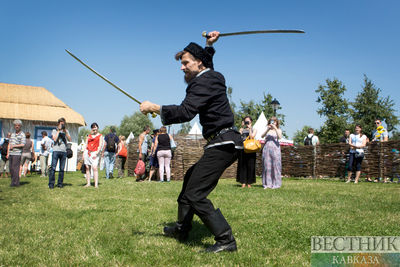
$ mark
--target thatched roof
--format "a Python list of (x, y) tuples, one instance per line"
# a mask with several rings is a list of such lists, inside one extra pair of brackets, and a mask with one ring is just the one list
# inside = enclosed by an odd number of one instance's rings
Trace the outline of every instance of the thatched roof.
[(38, 121), (56, 122), (59, 118), (64, 117), (68, 123), (77, 124), (84, 127), (86, 124), (82, 115), (81, 115), (69, 107), (45, 88), (12, 84), (0, 83), (0, 118), (9, 119), (16, 119)]

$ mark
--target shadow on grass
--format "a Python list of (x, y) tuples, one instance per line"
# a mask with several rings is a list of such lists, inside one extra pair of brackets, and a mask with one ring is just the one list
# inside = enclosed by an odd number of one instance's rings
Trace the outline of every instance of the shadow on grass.
[[(193, 220), (192, 225), (192, 230), (190, 231), (188, 240), (184, 241), (178, 241), (180, 242), (187, 245), (192, 246), (201, 246), (205, 248), (213, 244), (203, 243), (204, 238), (212, 236), (212, 235), (208, 229), (201, 223)], [(168, 237), (161, 233), (156, 233), (158, 234), (151, 234), (151, 236), (154, 236), (162, 238), (174, 238), (172, 237)], [(166, 223), (158, 225), (163, 228), (163, 227), (168, 226), (172, 226), (176, 223), (174, 222), (170, 222), (172, 223)], [(139, 231), (132, 231), (132, 234), (137, 235), (145, 235), (146, 233)]]
[(22, 181), (24, 182), (20, 182), (19, 186), (23, 186), (31, 183), (27, 181)]
[[(243, 190), (250, 189), (251, 191), (251, 188), (263, 188), (262, 184), (251, 184), (251, 187), (249, 188), (246, 186), (247, 187), (243, 187)], [(240, 189), (242, 189), (242, 186), (241, 184), (233, 184), (230, 186), (236, 187)]]
[[(78, 186), (84, 187), (86, 185), (86, 181), (85, 183), (79, 184)], [(96, 183), (92, 182), (90, 183), (91, 187), (94, 187), (95, 184)], [(98, 186), (102, 185), (102, 183), (100, 182), (98, 182)]]

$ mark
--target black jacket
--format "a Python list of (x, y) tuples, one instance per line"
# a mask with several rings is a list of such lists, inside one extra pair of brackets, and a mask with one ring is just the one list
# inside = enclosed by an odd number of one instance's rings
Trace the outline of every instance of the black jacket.
[(230, 108), (226, 92), (225, 80), (222, 74), (219, 73), (212, 70), (208, 70), (201, 75), (192, 79), (189, 83), (186, 92), (186, 96), (180, 105), (166, 105), (162, 106), (161, 118), (164, 125), (167, 125), (177, 123), (183, 123), (192, 120), (198, 113), (200, 118), (200, 123), (203, 128), (202, 134), (205, 139), (225, 128), (232, 127), (234, 124), (234, 116)]

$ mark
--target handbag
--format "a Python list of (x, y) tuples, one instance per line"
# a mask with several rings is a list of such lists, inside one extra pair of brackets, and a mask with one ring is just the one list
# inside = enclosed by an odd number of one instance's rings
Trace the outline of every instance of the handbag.
[(362, 151), (356, 151), (355, 156), (357, 158), (363, 158), (364, 156), (364, 152)]
[(253, 139), (255, 138), (250, 138), (250, 136), (248, 136), (243, 143), (244, 147), (244, 152), (247, 153), (255, 153), (260, 151), (261, 149), (261, 143), (257, 140)]
[(134, 173), (138, 176), (140, 176), (144, 174), (146, 170), (146, 168), (145, 164), (142, 160), (138, 160), (137, 164), (134, 170)]

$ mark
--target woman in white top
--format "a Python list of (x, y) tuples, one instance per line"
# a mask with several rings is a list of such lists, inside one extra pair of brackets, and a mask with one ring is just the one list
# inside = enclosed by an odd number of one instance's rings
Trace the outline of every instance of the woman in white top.
[(361, 167), (362, 161), (364, 157), (364, 149), (362, 149), (366, 146), (366, 142), (367, 138), (366, 136), (362, 134), (362, 128), (358, 123), (355, 127), (355, 133), (350, 135), (349, 141), (350, 149), (349, 159), (348, 170), (348, 178), (346, 182), (348, 184), (351, 180), (353, 165), (355, 165), (356, 171), (355, 183), (359, 183), (358, 182), (361, 172)]

